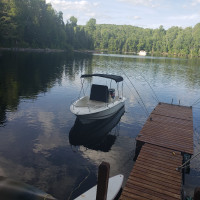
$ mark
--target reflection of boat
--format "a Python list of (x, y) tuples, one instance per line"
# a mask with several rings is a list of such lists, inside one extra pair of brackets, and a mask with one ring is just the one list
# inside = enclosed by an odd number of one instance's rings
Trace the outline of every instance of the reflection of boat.
[[(90, 96), (85, 96), (80, 98), (71, 105), (70, 108), (71, 112), (75, 114), (80, 120), (83, 123), (90, 123), (91, 121), (108, 118), (114, 114), (123, 106), (125, 101), (125, 97), (123, 97), (123, 83), (122, 85), (121, 96), (118, 89), (118, 96), (115, 96), (115, 90), (111, 88), (109, 90), (107, 85), (102, 85), (92, 84)], [(92, 77), (96, 76), (99, 77), (107, 78), (113, 80), (115, 80), (117, 84), (117, 88), (119, 88), (118, 86), (119, 82), (123, 81), (123, 78), (120, 76), (104, 74), (89, 74), (85, 75), (82, 75), (81, 78)]]
[(140, 56), (146, 56), (146, 51), (142, 50), (138, 53)]
[(122, 115), (124, 114), (125, 110), (124, 105), (116, 114), (109, 118), (96, 121), (93, 122), (89, 124), (82, 124), (79, 119), (80, 118), (77, 118), (74, 125), (71, 130), (69, 134), (69, 140), (72, 145), (82, 145), (88, 148), (96, 150), (100, 150), (106, 152), (108, 152), (114, 143), (116, 139), (116, 135), (107, 134), (118, 124), (120, 120)]

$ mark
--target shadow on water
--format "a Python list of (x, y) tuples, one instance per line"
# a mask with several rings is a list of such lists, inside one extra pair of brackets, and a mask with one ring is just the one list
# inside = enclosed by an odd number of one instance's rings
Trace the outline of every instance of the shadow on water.
[(95, 121), (89, 124), (82, 124), (78, 118), (76, 118), (76, 121), (69, 134), (69, 140), (71, 145), (78, 146), (82, 145), (85, 147), (93, 150), (106, 152), (110, 151), (110, 150), (112, 146), (115, 142), (117, 135), (112, 135), (108, 133), (119, 123), (119, 122), (122, 116), (125, 112), (125, 108), (123, 106), (116, 114), (109, 118)]

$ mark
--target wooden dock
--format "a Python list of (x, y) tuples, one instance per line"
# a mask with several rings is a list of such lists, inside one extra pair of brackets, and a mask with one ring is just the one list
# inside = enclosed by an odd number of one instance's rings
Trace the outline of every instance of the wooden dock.
[(182, 181), (182, 172), (177, 171), (178, 166), (181, 166), (183, 161), (183, 155), (186, 154), (193, 155), (193, 125), (192, 108), (183, 106), (173, 105), (160, 102), (152, 112), (136, 139), (137, 141), (136, 149), (141, 149), (138, 154), (136, 162), (120, 197), (121, 200), (130, 200), (134, 199), (136, 200), (155, 199), (162, 200), (160, 199), (172, 200), (181, 199)]

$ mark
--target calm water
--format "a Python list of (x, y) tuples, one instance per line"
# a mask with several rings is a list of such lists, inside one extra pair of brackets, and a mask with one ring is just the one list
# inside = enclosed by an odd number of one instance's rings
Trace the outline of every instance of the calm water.
[[(20, 53), (15, 54), (2, 52), (0, 56), (0, 176), (6, 176), (35, 186), (51, 194), (59, 199), (72, 199), (96, 184), (98, 165), (103, 161), (109, 162), (111, 166), (110, 176), (122, 173), (127, 178), (134, 164), (133, 160), (135, 149), (135, 138), (141, 129), (149, 114), (157, 104), (156, 98), (149, 85), (153, 88), (160, 102), (172, 103), (178, 104), (190, 106), (200, 97), (200, 60), (194, 60), (158, 57), (145, 57), (118, 55), (98, 55), (76, 54), (72, 55), (58, 54), (42, 54)], [(125, 112), (121, 111), (114, 118), (84, 127), (79, 124), (69, 109), (71, 102), (79, 96), (81, 85), (80, 75), (86, 73), (110, 73), (124, 75), (124, 94), (127, 98)], [(185, 188), (188, 194), (192, 195), (195, 186), (200, 184), (200, 156), (192, 161), (190, 174), (186, 176)], [(195, 153), (200, 152), (200, 125), (200, 104), (193, 106), (194, 128), (194, 145)], [(89, 78), (85, 83), (88, 93), (91, 80)], [(96, 82), (106, 82), (106, 80), (96, 78)], [(141, 103), (140, 96), (145, 104), (145, 109)], [(133, 89), (133, 83), (138, 92)], [(139, 92), (140, 98), (136, 93)], [(84, 134), (84, 138), (80, 133)]]

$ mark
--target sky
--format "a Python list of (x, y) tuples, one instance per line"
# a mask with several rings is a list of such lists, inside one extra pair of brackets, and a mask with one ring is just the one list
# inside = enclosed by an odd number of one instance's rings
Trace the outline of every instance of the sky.
[(158, 28), (161, 24), (166, 29), (167, 29), (173, 26), (177, 26), (185, 28), (190, 26), (193, 27), (198, 23), (200, 23), (200, 0), (46, 0), (46, 3), (51, 3), (53, 7), (56, 11), (63, 11), (63, 18), (65, 23), (72, 15), (78, 19), (77, 25), (85, 25), (90, 18), (95, 18), (97, 24), (109, 24), (126, 25), (130, 25), (137, 26), (145, 28)]

